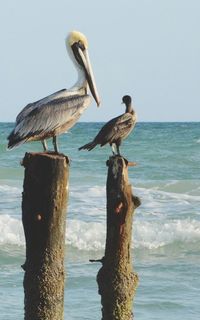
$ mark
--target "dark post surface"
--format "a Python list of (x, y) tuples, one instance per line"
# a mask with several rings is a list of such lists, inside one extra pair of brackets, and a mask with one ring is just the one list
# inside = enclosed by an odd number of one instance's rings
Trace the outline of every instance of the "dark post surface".
[(66, 206), (68, 191), (68, 185), (69, 163), (68, 158), (63, 155), (48, 154), (42, 153), (26, 153), (23, 162), (25, 169), (25, 173), (22, 206), (22, 217), (26, 243), (26, 260), (23, 266), (25, 271), (24, 280), (25, 306), (25, 320), (62, 320), (64, 316), (64, 256)]
[(127, 161), (123, 158), (119, 156), (109, 158), (108, 164), (107, 193), (107, 233), (105, 255), (102, 261), (103, 265), (97, 276), (97, 280), (101, 297), (102, 309), (102, 320), (129, 320), (133, 319), (132, 308), (134, 295), (137, 285), (138, 279), (137, 275), (133, 271), (131, 259), (131, 252), (132, 220), (134, 209), (135, 208), (140, 205), (139, 198), (133, 196), (131, 186), (128, 181), (128, 172)]

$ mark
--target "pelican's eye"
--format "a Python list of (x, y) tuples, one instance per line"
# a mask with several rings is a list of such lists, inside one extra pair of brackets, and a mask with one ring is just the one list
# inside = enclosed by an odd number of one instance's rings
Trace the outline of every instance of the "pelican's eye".
[(83, 51), (85, 50), (85, 46), (81, 40), (79, 40), (78, 43), (79, 48)]

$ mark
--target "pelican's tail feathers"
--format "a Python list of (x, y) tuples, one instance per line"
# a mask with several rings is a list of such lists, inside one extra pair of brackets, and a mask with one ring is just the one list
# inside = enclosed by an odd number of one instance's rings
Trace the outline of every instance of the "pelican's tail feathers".
[(9, 150), (13, 149), (14, 148), (18, 147), (22, 144), (25, 143), (26, 140), (23, 140), (15, 142), (9, 141), (7, 148)]
[(12, 131), (11, 134), (7, 137), (8, 141), (8, 144), (7, 149), (10, 150), (14, 148), (19, 146), (27, 141), (26, 137), (25, 139), (21, 138), (18, 136), (16, 136)]
[(80, 147), (79, 150), (85, 149), (89, 151), (96, 147), (97, 143), (96, 145), (96, 142), (92, 141), (93, 142), (90, 142)]

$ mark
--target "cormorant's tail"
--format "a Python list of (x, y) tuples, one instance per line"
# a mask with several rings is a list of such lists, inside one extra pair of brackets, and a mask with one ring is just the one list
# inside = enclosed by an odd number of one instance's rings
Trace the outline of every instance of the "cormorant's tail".
[(85, 149), (89, 151), (93, 149), (94, 147), (95, 149), (96, 144), (97, 146), (96, 142), (92, 141), (93, 142), (89, 142), (89, 143), (84, 145), (79, 148), (79, 150)]

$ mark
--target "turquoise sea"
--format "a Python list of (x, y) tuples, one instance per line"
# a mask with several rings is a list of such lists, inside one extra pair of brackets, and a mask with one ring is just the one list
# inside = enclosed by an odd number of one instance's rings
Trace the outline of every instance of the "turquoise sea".
[[(133, 189), (134, 194), (140, 197), (143, 204), (136, 210), (133, 223), (133, 247), (134, 269), (139, 275), (139, 283), (134, 302), (134, 314), (136, 320), (198, 320), (200, 313), (200, 170), (200, 123), (138, 123), (134, 131), (122, 145), (122, 153), (128, 160), (137, 162), (137, 166), (129, 169), (129, 176)], [(106, 206), (105, 187), (107, 171), (106, 161), (112, 153), (109, 146), (102, 148), (98, 147), (90, 152), (84, 151), (78, 151), (78, 147), (90, 141), (97, 133), (103, 123), (79, 123), (67, 134), (62, 135), (59, 139), (60, 150), (71, 158), (69, 203), (67, 216), (65, 265), (66, 271), (65, 298), (65, 320), (101, 320), (101, 307), (96, 280), (96, 276), (101, 265), (97, 263), (90, 263), (88, 259), (97, 259), (103, 256), (105, 242), (106, 224)], [(6, 151), (6, 138), (13, 127), (13, 123), (0, 123), (0, 320), (23, 320), (23, 271), (20, 266), (25, 262), (25, 245), (21, 217), (21, 198), (23, 179), (23, 168), (20, 163), (26, 151), (43, 151), (40, 142), (29, 143), (11, 151)]]

